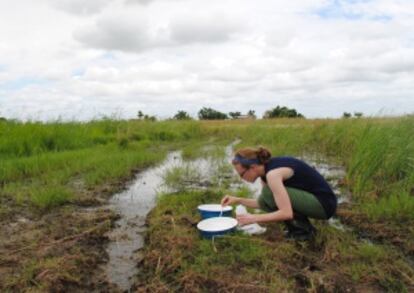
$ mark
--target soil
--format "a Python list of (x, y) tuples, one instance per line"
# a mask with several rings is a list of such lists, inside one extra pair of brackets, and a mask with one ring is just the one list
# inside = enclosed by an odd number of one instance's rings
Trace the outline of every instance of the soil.
[(395, 223), (384, 219), (380, 219), (374, 222), (365, 215), (352, 207), (352, 204), (344, 204), (338, 209), (337, 213), (343, 223), (352, 227), (363, 237), (368, 238), (376, 242), (384, 243), (392, 245), (399, 249), (414, 262), (414, 223), (409, 222), (401, 223)]
[(0, 217), (0, 287), (1, 292), (44, 291), (63, 292), (118, 292), (117, 288), (107, 282), (102, 265), (107, 262), (108, 258), (105, 248), (108, 243), (107, 233), (112, 230), (118, 216), (111, 210), (105, 207), (109, 197), (114, 193), (122, 190), (140, 169), (133, 169), (130, 175), (115, 182), (94, 188), (84, 189), (83, 185), (78, 183), (78, 198), (71, 204), (48, 211), (40, 211), (23, 204), (17, 204), (8, 195), (0, 195), (2, 210)]

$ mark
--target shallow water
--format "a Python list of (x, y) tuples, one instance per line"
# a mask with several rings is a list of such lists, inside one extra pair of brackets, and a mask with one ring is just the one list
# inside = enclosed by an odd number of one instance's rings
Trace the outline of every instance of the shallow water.
[[(110, 282), (116, 284), (121, 290), (129, 290), (132, 285), (131, 278), (138, 273), (138, 269), (137, 264), (140, 258), (139, 251), (144, 245), (144, 236), (146, 229), (145, 223), (148, 213), (155, 207), (157, 194), (160, 192), (168, 192), (175, 191), (163, 184), (163, 177), (166, 171), (177, 167), (181, 167), (188, 164), (195, 168), (200, 174), (199, 182), (184, 182), (190, 188), (195, 188), (200, 189), (207, 188), (210, 184), (212, 176), (217, 172), (216, 168), (218, 163), (216, 158), (202, 158), (190, 161), (183, 161), (180, 152), (171, 152), (161, 164), (156, 167), (148, 169), (138, 174), (126, 190), (114, 195), (110, 201), (110, 207), (120, 215), (120, 219), (116, 222), (116, 226), (108, 235), (111, 241), (107, 248), (107, 252), (109, 256), (109, 260), (105, 268), (107, 276)], [(227, 163), (231, 161), (233, 150), (233, 146), (239, 142), (236, 141), (226, 147), (226, 156), (223, 160)], [(216, 184), (220, 185), (220, 181)]]
[(164, 162), (157, 167), (148, 169), (138, 174), (131, 185), (124, 191), (114, 195), (110, 201), (111, 207), (120, 215), (120, 219), (116, 223), (116, 227), (108, 235), (111, 241), (107, 248), (109, 259), (106, 269), (107, 275), (111, 283), (117, 284), (123, 290), (128, 290), (131, 286), (130, 278), (137, 273), (137, 260), (140, 256), (135, 252), (144, 246), (145, 219), (147, 215), (155, 205), (157, 191), (160, 187), (162, 180), (160, 175), (165, 169), (175, 165), (177, 161), (181, 161), (179, 152), (174, 152), (169, 154)]

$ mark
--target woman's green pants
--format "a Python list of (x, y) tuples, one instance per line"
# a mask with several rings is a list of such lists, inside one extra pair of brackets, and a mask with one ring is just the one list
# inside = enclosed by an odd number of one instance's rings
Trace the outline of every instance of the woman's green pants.
[[(306, 191), (288, 187), (286, 187), (290, 200), (294, 214), (300, 214), (301, 216), (308, 217), (316, 219), (327, 219), (327, 217), (324, 209), (317, 198), (312, 194)], [(278, 210), (278, 208), (275, 202), (274, 197), (272, 192), (268, 186), (264, 186), (262, 190), (261, 194), (258, 199), (258, 203), (261, 209), (267, 212), (272, 212)]]

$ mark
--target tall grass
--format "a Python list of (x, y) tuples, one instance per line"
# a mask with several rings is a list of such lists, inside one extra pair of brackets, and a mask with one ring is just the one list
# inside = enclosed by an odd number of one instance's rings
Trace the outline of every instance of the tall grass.
[(347, 180), (354, 196), (354, 200), (362, 203), (363, 210), (370, 216), (374, 218), (382, 217), (399, 221), (401, 217), (414, 219), (414, 195), (414, 116), (396, 118), (378, 118), (327, 120), (280, 119), (272, 120), (262, 120), (248, 123), (234, 121), (214, 124), (208, 126), (209, 131), (220, 134), (219, 129), (223, 128), (223, 136), (240, 136), (243, 141), (240, 147), (263, 145), (269, 147), (274, 155), (290, 155), (319, 154), (343, 165), (347, 170)]
[(202, 136), (200, 125), (192, 121), (178, 123), (173, 121), (156, 123), (145, 121), (118, 121), (106, 119), (106, 120), (83, 123), (72, 122), (68, 123), (22, 123), (11, 121), (0, 121), (0, 196), (7, 196), (19, 203), (27, 203), (44, 209), (54, 207), (75, 200), (77, 193), (82, 192), (73, 187), (73, 181), (81, 182), (82, 187), (88, 188), (113, 182), (129, 175), (132, 169), (145, 167), (163, 159), (168, 148), (186, 141), (197, 140)]
[(90, 186), (101, 184), (108, 180), (121, 177), (128, 173), (131, 168), (145, 166), (162, 158), (167, 148), (177, 144), (183, 148), (188, 157), (196, 157), (198, 153), (203, 153), (203, 146), (210, 144), (222, 144), (239, 137), (243, 140), (240, 146), (265, 145), (271, 149), (274, 155), (289, 155), (320, 154), (343, 165), (347, 170), (347, 179), (355, 200), (361, 202), (369, 215), (373, 217), (398, 217), (398, 211), (409, 212), (409, 218), (414, 219), (414, 213), (408, 211), (414, 206), (413, 190), (414, 182), (414, 116), (396, 118), (379, 118), (323, 120), (286, 119), (247, 121), (166, 121), (160, 122), (138, 121), (119, 121), (107, 119), (85, 123), (74, 122), (68, 123), (24, 123), (5, 121), (0, 122), (0, 182), (3, 186), (1, 193), (23, 194), (19, 186), (27, 186), (33, 184), (66, 186), (74, 177), (79, 176)]
[(147, 140), (154, 141), (169, 141), (191, 139), (201, 136), (201, 131), (200, 127), (197, 123), (190, 121), (180, 122), (176, 121), (160, 122), (156, 123), (147, 121), (119, 121), (106, 119), (99, 121), (95, 121), (87, 123), (74, 122), (66, 123), (46, 123), (34, 122), (25, 123), (10, 121), (0, 121), (0, 158), (21, 157), (27, 157), (37, 154), (84, 148), (105, 144), (112, 142), (121, 142), (126, 140), (133, 141)]

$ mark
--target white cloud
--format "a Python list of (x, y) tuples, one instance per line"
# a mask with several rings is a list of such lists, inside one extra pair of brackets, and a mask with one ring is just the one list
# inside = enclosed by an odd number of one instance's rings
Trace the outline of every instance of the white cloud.
[(127, 117), (133, 117), (138, 110), (170, 118), (178, 109), (184, 109), (195, 115), (201, 107), (208, 106), (223, 111), (245, 111), (253, 109), (259, 114), (279, 104), (294, 107), (309, 117), (340, 116), (343, 111), (361, 111), (367, 114), (374, 114), (382, 110), (387, 113), (405, 113), (414, 111), (413, 87), (414, 69), (413, 2), (400, 0), (391, 2), (386, 0), (354, 1), (298, 0), (294, 1), (264, 0), (259, 3), (246, 0), (212, 0), (207, 2), (192, 0), (157, 0), (149, 1), (131, 0), (59, 1), (42, 0), (36, 3), (18, 0), (0, 4), (0, 115), (9, 117), (46, 119), (60, 117), (87, 119), (102, 113), (109, 114), (117, 112)]
[(73, 37), (87, 46), (99, 49), (114, 50), (129, 52), (140, 52), (151, 49), (173, 47), (195, 43), (218, 43), (228, 41), (233, 33), (239, 32), (242, 28), (242, 24), (238, 21), (222, 13), (184, 13), (173, 14), (168, 18), (159, 17), (154, 19), (149, 17), (149, 14), (143, 13), (138, 6), (129, 10), (124, 9), (120, 10), (111, 11), (99, 17), (94, 24), (79, 28), (75, 32)]
[(188, 14), (179, 15), (174, 19), (172, 21), (170, 25), (172, 39), (180, 43), (187, 43), (200, 42), (211, 43), (228, 41), (232, 33), (238, 32), (241, 28), (242, 25), (235, 20), (231, 19), (224, 14), (218, 14), (206, 15), (199, 13), (186, 13)]
[(57, 8), (69, 13), (76, 15), (87, 15), (99, 13), (101, 11), (109, 4), (110, 0), (86, 0), (88, 1), (82, 0), (53, 0), (49, 2)]
[(145, 15), (135, 15), (132, 13), (125, 12), (121, 13), (109, 14), (97, 20), (96, 24), (92, 25), (81, 30), (76, 30), (73, 37), (88, 46), (99, 49), (127, 51), (140, 51), (151, 46), (154, 41), (149, 31), (149, 25)]

